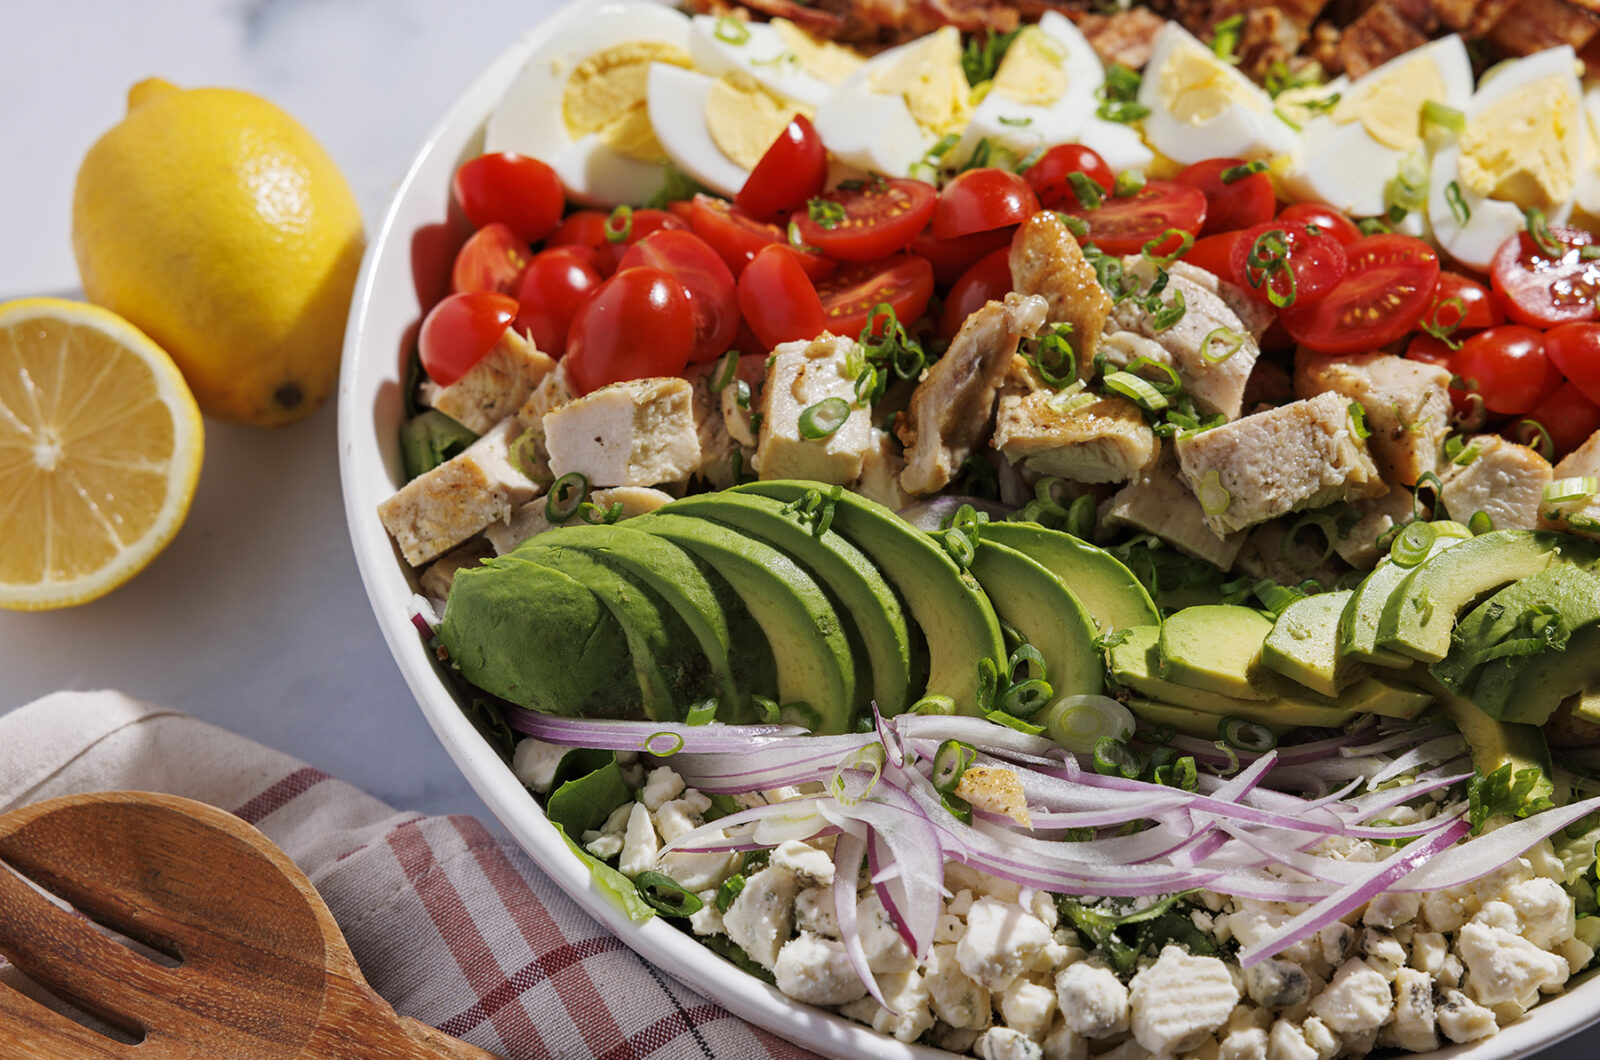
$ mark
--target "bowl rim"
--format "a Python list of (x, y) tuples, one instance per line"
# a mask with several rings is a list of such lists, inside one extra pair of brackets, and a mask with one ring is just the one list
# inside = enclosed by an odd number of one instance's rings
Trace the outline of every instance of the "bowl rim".
[[(844, 1060), (868, 1056), (891, 1060), (948, 1060), (956, 1053), (897, 1040), (858, 1022), (794, 1000), (727, 961), (661, 917), (633, 922), (596, 886), (586, 866), (569, 849), (536, 802), (467, 717), (409, 619), (416, 583), (375, 514), (377, 504), (398, 489), (398, 439), (382, 439), (374, 429), (374, 412), (386, 399), (399, 401), (402, 340), (422, 315), (412, 280), (410, 242), (418, 216), (449, 222), (448, 173), (481, 145), (483, 127), (495, 103), (532, 54), (557, 28), (576, 18), (600, 18), (617, 3), (571, 0), (519, 37), (482, 70), (430, 130), (394, 190), (361, 264), (345, 333), (337, 402), (340, 478), (346, 521), (363, 586), (386, 645), (431, 729), (478, 796), (539, 868), (586, 912), (646, 960), (748, 1022), (822, 1054)], [(1425, 1055), (1440, 1060), (1504, 1060), (1552, 1045), (1600, 1021), (1600, 1012), (1587, 1007), (1600, 993), (1593, 971), (1558, 996), (1544, 1000), (1521, 1020), (1478, 1042), (1449, 1046)], [(405, 319), (388, 319), (395, 302), (406, 305)], [(418, 203), (430, 195), (438, 206), (430, 212)]]

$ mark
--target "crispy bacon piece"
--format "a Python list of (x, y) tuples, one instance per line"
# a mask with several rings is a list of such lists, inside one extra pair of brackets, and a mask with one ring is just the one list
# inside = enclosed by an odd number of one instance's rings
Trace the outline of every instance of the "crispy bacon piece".
[(1567, 44), (1580, 51), (1600, 33), (1600, 10), (1587, 10), (1565, 0), (1519, 0), (1490, 28), (1488, 40), (1503, 52), (1514, 55), (1527, 55), (1545, 49)]
[(1160, 31), (1166, 20), (1148, 8), (1137, 7), (1107, 15), (1091, 13), (1084, 15), (1079, 21), (1079, 27), (1104, 63), (1117, 62), (1136, 69), (1142, 68), (1149, 59), (1155, 35)]
[(1427, 43), (1438, 22), (1428, 0), (1379, 0), (1351, 22), (1341, 35), (1339, 54), (1343, 71), (1354, 78), (1407, 51)]
[(1469, 39), (1480, 38), (1516, 4), (1518, 0), (1432, 0), (1432, 8), (1443, 25)]

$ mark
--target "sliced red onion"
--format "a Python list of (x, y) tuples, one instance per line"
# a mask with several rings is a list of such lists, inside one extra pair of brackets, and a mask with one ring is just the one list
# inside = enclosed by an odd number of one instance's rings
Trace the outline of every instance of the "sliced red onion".
[(548, 743), (601, 749), (672, 753), (682, 752), (719, 753), (733, 752), (746, 753), (760, 748), (765, 740), (786, 747), (786, 753), (793, 753), (783, 741), (788, 737), (808, 734), (806, 729), (790, 725), (753, 725), (737, 726), (714, 723), (696, 726), (670, 722), (645, 722), (578, 719), (558, 716), (508, 705), (503, 712), (509, 727)]
[(964, 505), (969, 505), (977, 511), (988, 514), (991, 519), (999, 521), (1016, 511), (1018, 507), (987, 498), (956, 495), (941, 495), (927, 500), (916, 502), (899, 510), (897, 514), (917, 529), (925, 531), (936, 531), (946, 528), (946, 522)]
[(1506, 824), (1447, 851), (1404, 879), (1393, 889), (1408, 892), (1420, 892), (1442, 890), (1472, 882), (1519, 857), (1535, 844), (1571, 824), (1600, 809), (1600, 796), (1550, 810)]
[(884, 997), (866, 958), (857, 925), (857, 883), (867, 844), (865, 838), (849, 833), (842, 833), (835, 846), (835, 870), (832, 888), (836, 919), (842, 944), (853, 969), (870, 994), (879, 1005), (893, 1012)]
[(1370, 778), (1369, 786), (1376, 787), (1395, 777), (1420, 770), (1460, 757), (1469, 752), (1465, 742), (1459, 733), (1447, 733), (1412, 747)]

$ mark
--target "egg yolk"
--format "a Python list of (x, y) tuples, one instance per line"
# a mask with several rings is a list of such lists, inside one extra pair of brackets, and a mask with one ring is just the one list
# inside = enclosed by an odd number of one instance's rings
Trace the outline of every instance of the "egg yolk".
[(804, 71), (826, 84), (838, 86), (865, 61), (853, 50), (829, 41), (819, 41), (788, 20), (774, 17), (770, 23), (787, 50), (794, 55)]
[(1242, 105), (1259, 112), (1267, 108), (1234, 68), (1219, 60), (1213, 53), (1196, 42), (1185, 40), (1174, 46), (1161, 70), (1158, 85), (1163, 106), (1174, 119), (1196, 126), (1214, 119), (1234, 105)]
[(691, 67), (690, 58), (683, 50), (661, 42), (633, 41), (595, 53), (578, 65), (566, 82), (563, 97), (563, 119), (574, 139), (593, 133), (609, 146), (628, 157), (647, 162), (658, 161), (665, 155), (649, 122), (647, 106), (647, 80), (651, 62), (662, 62), (685, 68)]
[(1372, 138), (1383, 145), (1397, 150), (1410, 151), (1421, 142), (1421, 111), (1424, 101), (1445, 99), (1447, 89), (1437, 64), (1431, 56), (1423, 54), (1399, 65), (1380, 78), (1359, 83), (1344, 94), (1330, 115), (1337, 124), (1360, 122)]
[(1020, 32), (1007, 50), (994, 78), (991, 91), (1021, 104), (1047, 106), (1056, 103), (1067, 91), (1068, 77), (1063, 65), (1066, 56), (1049, 36), (1036, 27), (1029, 27)]
[(874, 74), (871, 85), (874, 92), (902, 96), (912, 118), (924, 132), (936, 136), (963, 132), (971, 116), (970, 92), (961, 63), (960, 32), (952, 26), (946, 26), (911, 46), (892, 63)]
[(1529, 82), (1495, 101), (1469, 121), (1460, 139), (1459, 177), (1464, 185), (1476, 195), (1513, 202), (1521, 208), (1550, 208), (1571, 200), (1575, 185), (1575, 159), (1580, 148), (1581, 118), (1578, 101), (1561, 75), (1552, 75)]
[(706, 105), (706, 123), (713, 142), (731, 160), (746, 170), (752, 169), (782, 132), (793, 115), (802, 112), (809, 114), (810, 108), (783, 100), (750, 76), (740, 72), (733, 72), (717, 80), (711, 88)]

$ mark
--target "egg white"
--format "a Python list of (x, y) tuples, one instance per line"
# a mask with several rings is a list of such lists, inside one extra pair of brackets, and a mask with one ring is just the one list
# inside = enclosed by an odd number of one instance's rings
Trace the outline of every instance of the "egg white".
[(750, 173), (722, 152), (710, 134), (706, 118), (706, 108), (715, 79), (697, 72), (661, 63), (651, 65), (648, 83), (649, 116), (657, 138), (670, 159), (683, 171), (704, 186), (726, 197), (734, 197)]
[(1179, 51), (1193, 45), (1210, 55), (1210, 50), (1176, 22), (1168, 22), (1157, 35), (1143, 75), (1137, 98), (1150, 112), (1142, 121), (1144, 137), (1151, 147), (1166, 157), (1185, 165), (1211, 158), (1271, 159), (1291, 155), (1299, 145), (1296, 132), (1274, 113), (1271, 97), (1242, 73), (1219, 58), (1211, 57), (1222, 76), (1233, 83), (1238, 95), (1253, 101), (1233, 103), (1211, 118), (1195, 123), (1179, 119), (1169, 111), (1160, 91), (1161, 72)]
[[(1526, 224), (1523, 211), (1516, 203), (1477, 195), (1459, 180), (1460, 145), (1454, 143), (1436, 152), (1431, 168), (1427, 204), (1427, 219), (1432, 235), (1439, 246), (1458, 262), (1477, 271), (1487, 271), (1497, 248)], [(1465, 110), (1469, 123), (1487, 107), (1523, 85), (1553, 74), (1562, 75), (1571, 82), (1571, 92), (1577, 98), (1579, 86), (1574, 72), (1575, 52), (1565, 45), (1504, 63), (1484, 79)], [(1469, 214), (1466, 224), (1460, 223), (1451, 210), (1446, 189), (1454, 181)], [(1569, 201), (1545, 212), (1548, 221), (1555, 223), (1565, 221), (1574, 205)], [(1582, 165), (1585, 152), (1580, 151), (1577, 163)], [(1576, 184), (1579, 194), (1584, 189), (1581, 179)]]
[(1114, 172), (1135, 169), (1142, 171), (1148, 170), (1155, 161), (1155, 155), (1134, 126), (1105, 119), (1091, 113), (1078, 132), (1075, 141), (1094, 150)]
[(1580, 183), (1577, 194), (1577, 206), (1591, 217), (1600, 218), (1600, 157), (1596, 157), (1596, 152), (1600, 145), (1600, 84), (1586, 89), (1584, 100), (1589, 135), (1584, 140), (1584, 153), (1581, 172), (1585, 174)]
[(738, 27), (749, 35), (740, 44), (724, 39), (733, 33), (718, 34), (723, 18), (710, 15), (696, 15), (692, 20), (689, 38), (689, 51), (695, 68), (715, 77), (737, 71), (748, 75), (780, 97), (801, 102), (816, 107), (833, 91), (833, 86), (808, 72), (793, 57), (779, 33), (770, 23), (740, 22)]
[[(1324, 202), (1356, 217), (1378, 216), (1386, 210), (1385, 187), (1409, 152), (1386, 145), (1375, 139), (1360, 121), (1338, 122), (1324, 113), (1304, 124), (1302, 129), (1303, 151), (1296, 163), (1283, 174), (1284, 188), (1298, 200)], [(1464, 112), (1472, 95), (1473, 81), (1469, 57), (1459, 36), (1450, 35), (1387, 62), (1341, 89), (1346, 95), (1392, 75), (1397, 68), (1426, 52), (1432, 59), (1445, 85), (1445, 97), (1435, 101)]]
[(533, 52), (487, 120), (484, 148), (485, 152), (514, 152), (540, 159), (555, 169), (572, 200), (596, 206), (644, 203), (662, 188), (665, 176), (664, 166), (631, 158), (603, 142), (597, 133), (573, 138), (563, 116), (563, 96), (567, 79), (581, 62), (600, 51), (635, 41), (657, 41), (689, 52), (690, 17), (666, 5), (638, 0), (618, 0), (596, 4), (572, 5), (552, 22), (546, 41)]
[(1038, 148), (1073, 142), (1097, 107), (1096, 92), (1104, 82), (1104, 71), (1096, 52), (1075, 25), (1061, 14), (1050, 10), (1043, 15), (1036, 26), (1062, 54), (1060, 65), (1066, 77), (1066, 87), (1059, 99), (1047, 104), (1024, 104), (993, 90), (976, 107), (955, 159), (966, 159), (982, 138), (1011, 151), (1019, 158)]
[(866, 62), (821, 102), (813, 120), (821, 141), (836, 159), (856, 169), (888, 176), (904, 177), (938, 143), (939, 137), (925, 131), (913, 117), (902, 95), (876, 91), (871, 87), (875, 75), (899, 62), (908, 52), (925, 44), (926, 36), (884, 51)]

